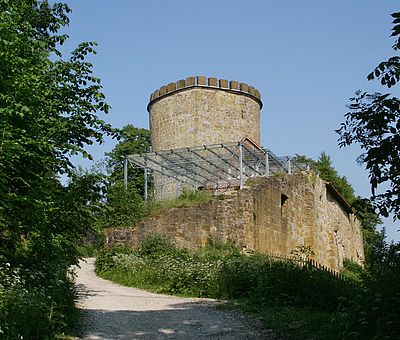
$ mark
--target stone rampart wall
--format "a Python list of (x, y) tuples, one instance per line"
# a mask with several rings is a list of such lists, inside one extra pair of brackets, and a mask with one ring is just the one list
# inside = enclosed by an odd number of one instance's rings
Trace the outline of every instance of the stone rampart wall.
[(333, 270), (340, 270), (346, 258), (361, 264), (364, 258), (363, 244), (360, 224), (353, 214), (337, 200), (337, 193), (332, 191), (314, 172), (305, 172), (266, 178), (257, 178), (245, 189), (217, 197), (210, 203), (193, 207), (169, 209), (156, 216), (145, 219), (132, 228), (113, 228), (105, 230), (108, 244), (129, 244), (135, 247), (148, 234), (164, 234), (175, 239), (181, 245), (187, 247), (197, 247), (205, 244), (210, 236), (223, 241), (234, 239), (251, 249), (266, 253), (288, 255), (295, 248), (303, 245), (310, 246), (315, 253), (314, 259)]

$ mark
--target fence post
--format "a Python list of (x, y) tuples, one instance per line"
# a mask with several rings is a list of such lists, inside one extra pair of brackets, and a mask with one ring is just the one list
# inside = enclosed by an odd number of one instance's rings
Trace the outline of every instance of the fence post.
[(128, 188), (128, 161), (127, 157), (125, 157), (124, 164), (124, 187), (126, 191)]

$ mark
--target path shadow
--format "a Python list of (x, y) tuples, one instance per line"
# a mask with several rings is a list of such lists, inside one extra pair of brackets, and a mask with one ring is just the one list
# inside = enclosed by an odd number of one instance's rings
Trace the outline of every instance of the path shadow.
[(171, 309), (151, 311), (130, 311), (120, 310), (116, 311), (92, 310), (81, 310), (83, 326), (79, 339), (94, 339), (98, 340), (105, 339), (115, 340), (128, 339), (243, 339), (277, 339), (271, 330), (264, 329), (260, 321), (254, 320), (240, 314), (217, 310), (207, 301), (198, 301), (170, 305)]

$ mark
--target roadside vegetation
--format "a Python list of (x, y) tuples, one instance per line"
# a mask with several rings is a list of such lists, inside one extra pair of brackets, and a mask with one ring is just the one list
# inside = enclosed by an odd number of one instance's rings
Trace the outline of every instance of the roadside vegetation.
[(92, 64), (86, 61), (87, 56), (94, 53), (95, 42), (83, 42), (65, 58), (60, 51), (68, 36), (60, 33), (69, 23), (68, 14), (70, 10), (66, 4), (35, 0), (0, 0), (0, 117), (0, 331), (0, 339), (52, 339), (63, 334), (68, 334), (76, 325), (78, 314), (75, 305), (76, 296), (71, 268), (79, 259), (78, 247), (82, 242), (89, 226), (93, 226), (101, 197), (99, 184), (100, 176), (93, 174), (77, 175), (71, 160), (71, 154), (91, 158), (84, 148), (89, 144), (102, 143), (105, 136), (116, 136), (115, 130), (99, 118), (110, 109), (101, 90), (101, 82), (92, 74)]
[(383, 243), (380, 248), (381, 254), (380, 261), (364, 269), (348, 261), (346, 265), (345, 278), (339, 278), (329, 273), (307, 266), (299, 266), (297, 261), (277, 260), (262, 254), (241, 254), (241, 248), (232, 242), (223, 244), (210, 239), (207, 245), (197, 250), (190, 250), (178, 247), (171, 241), (161, 235), (152, 235), (145, 239), (137, 250), (125, 247), (118, 246), (103, 250), (96, 259), (96, 273), (102, 277), (124, 285), (167, 294), (197, 297), (209, 297), (228, 301), (224, 308), (237, 308), (261, 317), (265, 320), (266, 326), (274, 328), (281, 336), (293, 339), (335, 339), (396, 338), (400, 330), (399, 325), (396, 321), (400, 305), (398, 283), (400, 271), (399, 255), (395, 255), (393, 247)]

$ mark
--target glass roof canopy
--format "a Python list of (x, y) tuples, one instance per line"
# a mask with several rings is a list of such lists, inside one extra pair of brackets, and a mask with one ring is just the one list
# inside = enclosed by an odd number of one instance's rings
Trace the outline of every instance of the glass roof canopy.
[[(196, 188), (216, 189), (236, 187), (243, 188), (245, 179), (252, 177), (267, 176), (279, 172), (291, 173), (293, 171), (306, 169), (306, 165), (294, 163), (290, 157), (278, 157), (269, 150), (262, 148), (249, 139), (245, 138), (238, 142), (225, 143), (166, 150), (142, 154), (128, 155), (125, 160), (124, 180), (127, 188), (127, 171), (128, 165), (143, 168), (145, 173), (145, 182), (149, 171), (171, 178)], [(147, 183), (145, 183), (145, 194), (147, 199)]]

